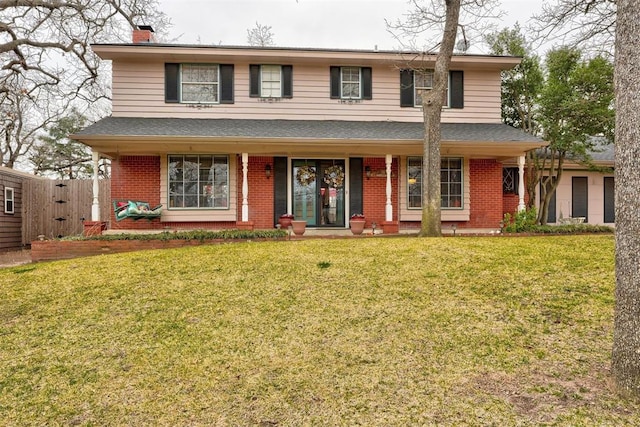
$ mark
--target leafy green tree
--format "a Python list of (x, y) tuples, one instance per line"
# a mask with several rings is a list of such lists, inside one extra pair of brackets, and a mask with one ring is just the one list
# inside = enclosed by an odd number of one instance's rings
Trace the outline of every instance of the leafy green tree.
[[(29, 155), (29, 159), (37, 175), (47, 175), (52, 174), (59, 178), (75, 179), (92, 177), (93, 171), (91, 152), (88, 146), (74, 140), (69, 139), (68, 136), (82, 129), (89, 120), (74, 108), (69, 115), (61, 118), (46, 128), (47, 135), (41, 136)], [(107, 174), (104, 162), (100, 171), (103, 176)]]
[[(492, 54), (520, 56), (523, 60), (516, 67), (502, 72), (501, 98), (501, 109), (503, 122), (513, 127), (519, 128), (534, 135), (540, 134), (540, 127), (538, 113), (538, 100), (544, 84), (544, 78), (540, 60), (522, 33), (520, 27), (517, 23), (513, 29), (504, 29), (499, 32), (488, 35), (485, 40), (490, 47)], [(527, 153), (526, 169), (527, 168), (525, 187), (529, 197), (527, 204), (530, 210), (534, 207), (536, 196), (536, 189), (542, 172), (538, 167), (540, 159), (536, 150), (532, 150)]]
[(547, 74), (546, 81), (540, 97), (540, 124), (543, 130), (543, 138), (550, 143), (543, 151), (539, 166), (540, 170), (547, 171), (541, 180), (541, 200), (538, 218), (539, 223), (546, 224), (551, 197), (556, 189), (562, 175), (564, 163), (567, 158), (579, 161), (587, 162), (590, 158), (589, 152), (595, 148), (593, 136), (601, 135), (612, 141), (615, 117), (613, 105), (614, 96), (613, 83), (613, 65), (607, 60), (601, 57), (583, 60), (580, 50), (564, 47), (549, 52), (546, 61)]

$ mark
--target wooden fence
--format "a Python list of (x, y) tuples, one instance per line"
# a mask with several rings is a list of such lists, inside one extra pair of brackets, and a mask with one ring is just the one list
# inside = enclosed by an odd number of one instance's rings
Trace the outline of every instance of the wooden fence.
[[(39, 235), (43, 235), (47, 238), (52, 238), (79, 235), (83, 233), (83, 220), (91, 220), (91, 211), (93, 196), (93, 180), (28, 180), (24, 182), (22, 201), (23, 214), (22, 229), (22, 245), (28, 244), (37, 239)], [(99, 191), (100, 215), (101, 220), (108, 220), (112, 209), (110, 199), (110, 180), (99, 180)]]

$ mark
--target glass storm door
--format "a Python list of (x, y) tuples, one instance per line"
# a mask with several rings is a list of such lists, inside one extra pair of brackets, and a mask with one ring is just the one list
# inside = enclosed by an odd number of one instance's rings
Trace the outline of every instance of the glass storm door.
[(292, 166), (293, 194), (292, 200), (293, 212), (296, 220), (306, 220), (308, 226), (321, 227), (345, 227), (345, 160), (293, 160)]

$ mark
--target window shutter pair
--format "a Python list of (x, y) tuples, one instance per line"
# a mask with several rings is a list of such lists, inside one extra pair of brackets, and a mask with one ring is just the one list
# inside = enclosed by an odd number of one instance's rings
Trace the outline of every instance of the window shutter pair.
[[(179, 91), (180, 79), (180, 63), (165, 63), (165, 103), (180, 103)], [(219, 64), (220, 73), (219, 92), (220, 103), (225, 104), (234, 104), (234, 64)]]
[[(335, 66), (330, 66), (330, 99), (341, 99), (341, 78), (340, 73), (341, 67)], [(361, 73), (361, 87), (362, 99), (368, 100), (372, 99), (372, 67), (360, 67)]]
[[(464, 107), (464, 83), (463, 71), (449, 71), (450, 84), (449, 103), (449, 108), (455, 108), (460, 109)], [(414, 107), (414, 88), (413, 84), (414, 80), (414, 70), (400, 70), (400, 101), (401, 107)]]
[[(282, 98), (293, 98), (292, 71), (292, 65), (281, 65), (282, 73)], [(250, 66), (250, 97), (260, 97), (261, 93), (260, 92), (260, 65), (251, 64)]]

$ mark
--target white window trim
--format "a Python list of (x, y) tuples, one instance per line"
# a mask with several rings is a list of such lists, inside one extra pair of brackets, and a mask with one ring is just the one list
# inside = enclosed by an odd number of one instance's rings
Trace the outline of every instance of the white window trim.
[[(362, 99), (362, 86), (363, 82), (362, 75), (362, 67), (350, 66), (346, 66), (344, 67), (340, 67), (340, 99), (348, 99), (357, 100)], [(343, 92), (343, 82), (344, 84), (343, 75), (343, 70), (348, 68), (354, 69), (358, 69), (358, 97), (349, 96), (345, 96)], [(350, 81), (351, 84), (356, 82)]]
[[(167, 210), (174, 211), (227, 211), (231, 209), (231, 203), (232, 199), (231, 194), (232, 189), (230, 181), (231, 177), (231, 160), (229, 155), (225, 154), (184, 154), (174, 153), (166, 156), (167, 164), (166, 173), (167, 183), (166, 181), (167, 189)], [(171, 181), (169, 176), (170, 172), (170, 164), (169, 160), (172, 156), (177, 157), (205, 156), (213, 159), (216, 157), (225, 157), (227, 160), (227, 202), (225, 207), (216, 207), (204, 206), (200, 207), (196, 206), (186, 207), (179, 207), (171, 206), (171, 193), (170, 191)], [(200, 181), (198, 181), (198, 190), (201, 188)], [(198, 198), (201, 196), (200, 191), (198, 191)]]
[[(13, 187), (5, 187), (4, 190), (4, 212), (7, 214), (14, 214), (15, 212), (15, 191)], [(11, 208), (9, 209), (8, 205), (9, 203), (7, 202), (11, 202)]]
[[(264, 65), (260, 65), (260, 98), (282, 98), (283, 75), (282, 70), (282, 65), (270, 65), (266, 64)], [(264, 67), (277, 67), (279, 71), (279, 78), (277, 82), (279, 83), (279, 94), (275, 95), (265, 95), (264, 90), (265, 77), (264, 76)], [(269, 80), (269, 82), (275, 82), (275, 80)]]
[[(219, 64), (207, 63), (181, 63), (180, 66), (179, 80), (180, 80), (179, 88), (180, 94), (180, 103), (189, 104), (220, 104), (220, 97), (221, 85), (220, 81), (221, 77), (220, 72), (220, 68)], [(185, 82), (183, 79), (183, 65), (207, 65), (213, 67), (215, 67), (217, 75), (217, 82)], [(217, 99), (214, 101), (185, 101), (183, 98), (183, 86), (185, 83), (195, 85), (199, 84), (202, 85), (213, 85), (217, 86)]]
[[(465, 190), (464, 186), (465, 178), (465, 161), (463, 157), (451, 156), (443, 156), (442, 159), (458, 159), (461, 163), (461, 167), (460, 171), (461, 175), (460, 183), (461, 187), (461, 193), (460, 195), (461, 199), (460, 206), (441, 206), (441, 210), (446, 211), (459, 211), (465, 209)], [(406, 192), (405, 208), (410, 211), (422, 210), (422, 193), (423, 195), (422, 186), (424, 182), (422, 178), (420, 191), (421, 199), (421, 205), (416, 207), (409, 206), (409, 163), (410, 159), (417, 158), (421, 159), (421, 169), (422, 167), (423, 156), (408, 156), (406, 160), (405, 178)]]
[[(422, 103), (418, 101), (418, 90), (432, 90), (434, 86), (422, 86), (418, 87), (416, 83), (416, 77), (419, 73), (419, 70), (414, 70), (413, 75), (414, 97), (414, 107), (422, 107)], [(449, 73), (447, 84), (447, 90), (443, 106), (443, 108), (448, 108), (450, 104), (450, 100), (451, 86), (450, 88), (451, 80)], [(426, 71), (430, 71), (433, 75), (435, 72), (431, 69)], [(432, 81), (436, 77), (432, 76)]]

